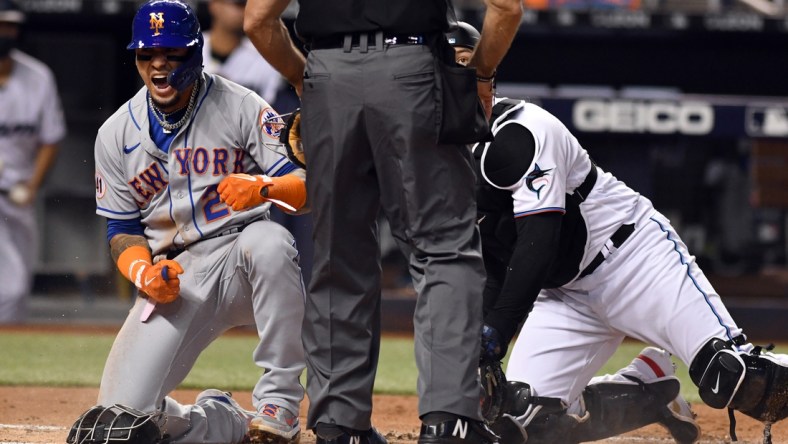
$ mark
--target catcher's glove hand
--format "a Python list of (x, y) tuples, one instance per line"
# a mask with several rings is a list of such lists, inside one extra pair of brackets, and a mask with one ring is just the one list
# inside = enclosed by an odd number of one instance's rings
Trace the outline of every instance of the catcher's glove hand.
[(507, 381), (500, 361), (480, 361), (480, 366), (479, 368), (482, 387), (481, 410), (482, 416), (485, 422), (490, 425), (496, 422), (504, 412), (507, 395)]
[(505, 374), (502, 368), (502, 360), (506, 354), (507, 349), (506, 344), (497, 329), (484, 323), (482, 330), (480, 358), (479, 363), (481, 381), (483, 388), (481, 403), (482, 416), (487, 424), (494, 424), (504, 412), (504, 405), (506, 401), (507, 385)]
[(301, 113), (300, 108), (294, 111), (287, 120), (285, 127), (280, 133), (280, 141), (285, 147), (288, 159), (293, 163), (302, 169), (306, 169), (306, 162), (300, 133), (301, 131)]

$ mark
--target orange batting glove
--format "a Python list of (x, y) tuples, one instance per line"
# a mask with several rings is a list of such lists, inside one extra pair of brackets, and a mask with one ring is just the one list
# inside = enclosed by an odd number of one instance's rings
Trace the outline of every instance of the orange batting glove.
[(279, 177), (269, 177), (265, 175), (231, 174), (220, 182), (218, 189), (221, 200), (237, 211), (251, 208), (259, 205), (268, 199), (274, 199), (279, 200), (291, 206), (297, 210), (304, 206), (306, 202), (306, 190), (304, 180), (294, 175), (289, 174)]
[(154, 265), (152, 264), (150, 250), (141, 246), (132, 246), (123, 251), (118, 259), (118, 267), (122, 274), (130, 280), (139, 290), (158, 303), (168, 303), (173, 301), (179, 296), (179, 280), (178, 275), (184, 272), (180, 264), (173, 260), (163, 260)]
[[(261, 193), (262, 189), (273, 184), (271, 180), (268, 176), (260, 175), (255, 176), (247, 174), (232, 174), (221, 181), (217, 189), (223, 202), (232, 207), (233, 210), (238, 211), (255, 207), (266, 201)], [(267, 183), (265, 179), (268, 179)]]

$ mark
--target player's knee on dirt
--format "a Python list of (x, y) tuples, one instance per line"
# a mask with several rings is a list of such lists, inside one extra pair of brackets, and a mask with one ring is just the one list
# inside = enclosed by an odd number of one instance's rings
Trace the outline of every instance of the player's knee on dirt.
[(731, 342), (713, 338), (704, 345), (693, 360), (689, 373), (694, 383), (698, 386), (701, 399), (711, 407), (720, 409), (727, 407), (732, 408), (761, 421), (768, 422), (775, 422), (788, 417), (788, 358), (782, 359), (777, 355), (762, 351), (760, 347), (755, 347), (751, 353), (741, 353), (734, 350)]

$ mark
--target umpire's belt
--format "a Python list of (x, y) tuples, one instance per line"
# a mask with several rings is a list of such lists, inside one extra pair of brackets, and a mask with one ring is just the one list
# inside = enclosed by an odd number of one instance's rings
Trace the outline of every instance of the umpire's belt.
[[(621, 246), (631, 235), (634, 231), (634, 224), (625, 224), (620, 227), (611, 237), (600, 252), (596, 255), (589, 265), (580, 273), (578, 279), (582, 278), (592, 273), (613, 251)], [(607, 246), (611, 243), (612, 247)]]
[[(231, 234), (239, 233), (245, 229), (249, 225), (254, 222), (262, 219), (258, 219), (242, 225), (230, 228), (212, 236), (201, 239), (200, 241), (228, 235)], [(170, 249), (166, 254), (166, 258), (170, 260), (174, 259), (176, 257), (185, 251), (188, 247)]]
[(377, 47), (378, 38), (385, 45), (420, 45), (427, 44), (429, 40), (428, 35), (387, 33), (380, 31), (370, 31), (345, 34), (335, 34), (323, 37), (319, 37), (312, 40), (308, 45), (310, 49), (327, 49), (344, 48), (348, 50), (353, 47), (360, 47), (363, 49), (367, 47)]

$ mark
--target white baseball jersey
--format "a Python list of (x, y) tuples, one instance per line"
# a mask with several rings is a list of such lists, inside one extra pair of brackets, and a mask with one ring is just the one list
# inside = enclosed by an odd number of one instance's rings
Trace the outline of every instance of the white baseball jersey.
[(10, 56), (13, 63), (11, 74), (6, 83), (0, 87), (0, 256), (4, 265), (0, 268), (0, 323), (11, 322), (22, 322), (25, 318), (26, 308), (25, 303), (32, 284), (32, 272), (37, 252), (38, 232), (35, 222), (35, 209), (34, 205), (20, 206), (10, 200), (6, 193), (16, 184), (29, 181), (35, 169), (35, 160), (41, 145), (58, 143), (64, 136), (66, 131), (63, 113), (54, 77), (50, 69), (41, 62), (18, 50), (12, 50)]
[(229, 56), (223, 63), (213, 58), (210, 52), (210, 46), (211, 32), (203, 32), (204, 42), (203, 51), (204, 71), (210, 73), (219, 75), (242, 85), (254, 91), (270, 104), (275, 100), (278, 90), (282, 87), (284, 82), (282, 76), (269, 64), (261, 56), (248, 38), (243, 38), (241, 43)]
[[(515, 218), (551, 211), (566, 213), (566, 195), (574, 192), (583, 182), (593, 165), (586, 150), (558, 119), (537, 105), (523, 101), (503, 115), (492, 127), (494, 133), (508, 125), (523, 125), (533, 134), (536, 147), (535, 155), (526, 173), (514, 184), (505, 188), (513, 193), (513, 209)], [(610, 237), (620, 226), (648, 216), (654, 209), (649, 201), (609, 173), (598, 169), (599, 174), (591, 195), (579, 206), (587, 231), (585, 253), (578, 272), (588, 265)], [(486, 177), (484, 166), (489, 143), (482, 148), (482, 175)]]
[(12, 50), (10, 56), (14, 66), (10, 77), (5, 85), (0, 88), (0, 162), (3, 166), (0, 176), (0, 190), (7, 190), (17, 183), (29, 180), (34, 170), (34, 163), (39, 147), (43, 144), (51, 144), (59, 142), (66, 134), (63, 112), (54, 77), (50, 69), (40, 61), (18, 50)]
[[(585, 249), (575, 276), (553, 288), (542, 288), (527, 317), (510, 356), (507, 371), (509, 380), (527, 382), (538, 396), (557, 398), (569, 404), (576, 403), (586, 385), (612, 355), (626, 336), (666, 349), (688, 365), (701, 347), (713, 336), (728, 341), (742, 333), (668, 220), (655, 209), (650, 201), (592, 163), (586, 151), (560, 121), (538, 106), (521, 101), (502, 114), (492, 127), (494, 135), (507, 125), (521, 125), (530, 131), (535, 143), (533, 159), (524, 174), (505, 189), (511, 192), (514, 217), (525, 217), (544, 212), (564, 212), (561, 235), (578, 241), (559, 243), (572, 245), (572, 250), (558, 253), (566, 256), (580, 248)], [(577, 216), (578, 210), (585, 228), (585, 246), (582, 245), (582, 231), (564, 232), (563, 225)], [(485, 159), (492, 145), (482, 146), (481, 169), (486, 181), (493, 184), (485, 170)], [(595, 167), (597, 176), (592, 187), (581, 187), (591, 171)], [(585, 191), (578, 204), (569, 201), (579, 189)], [(599, 257), (603, 257), (585, 274), (579, 273)], [(616, 234), (626, 227), (631, 227), (615, 242)], [(517, 248), (529, 248), (518, 239)]]
[[(295, 168), (284, 155), (275, 152), (283, 122), (266, 102), (251, 91), (219, 76), (203, 74), (203, 81), (193, 114), (188, 123), (179, 129), (167, 154), (156, 146), (149, 133), (147, 91), (144, 87), (105, 122), (99, 130), (95, 145), (97, 214), (113, 219), (131, 219), (140, 217), (154, 255), (173, 249), (178, 249), (266, 216), (270, 207), (268, 203), (246, 211), (235, 212), (221, 201), (216, 188), (222, 179), (232, 173), (266, 174), (274, 177), (291, 171)], [(228, 116), (206, 110), (227, 110)]]

